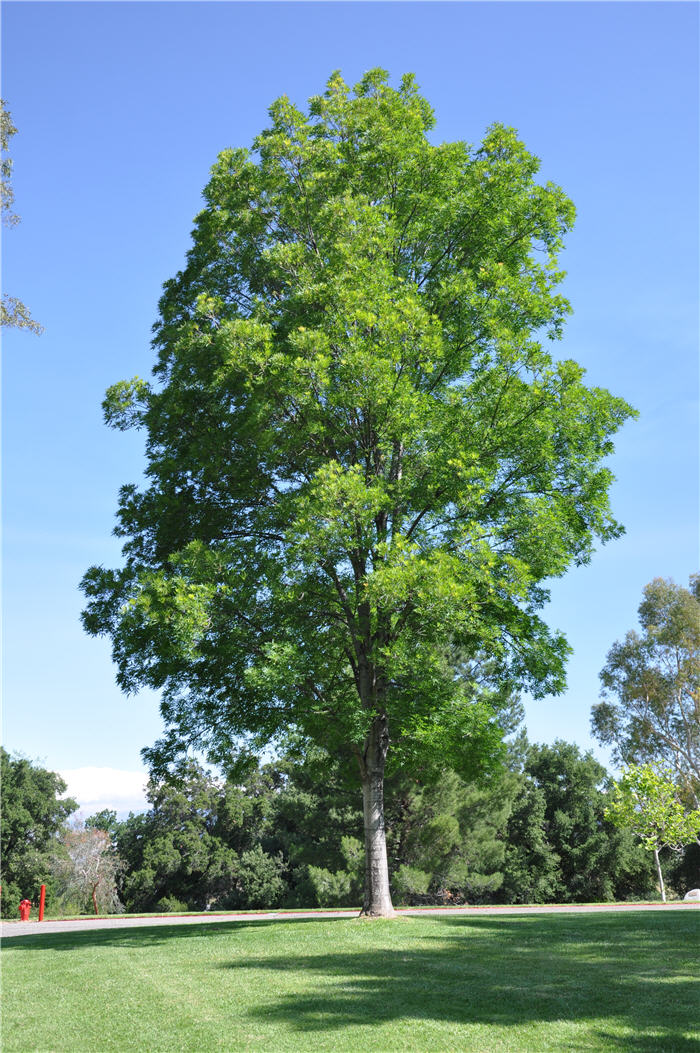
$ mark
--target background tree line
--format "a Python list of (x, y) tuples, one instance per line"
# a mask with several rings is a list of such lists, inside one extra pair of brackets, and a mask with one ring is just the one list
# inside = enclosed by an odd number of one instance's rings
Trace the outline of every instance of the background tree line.
[[(625, 767), (617, 785), (598, 761), (574, 744), (531, 745), (521, 729), (522, 706), (504, 690), (495, 702), (504, 739), (502, 764), (472, 780), (430, 765), (388, 768), (386, 791), (386, 832), (392, 895), (397, 903), (578, 902), (649, 897), (666, 883), (678, 895), (700, 885), (698, 792), (700, 584), (694, 576), (688, 589), (658, 578), (647, 586), (639, 610), (642, 633), (631, 632), (612, 647), (601, 675), (604, 697), (593, 709), (593, 732)], [(363, 822), (352, 755), (328, 751), (297, 735), (289, 735), (274, 760), (263, 763), (253, 754), (241, 754), (226, 778), (214, 776), (192, 759), (181, 762), (174, 773), (153, 775), (148, 787), (149, 810), (119, 822), (114, 812), (104, 811), (82, 823), (68, 822), (77, 807), (59, 776), (2, 750), (2, 910), (12, 918), (22, 897), (37, 901), (40, 883), (47, 883), (50, 902), (77, 910), (158, 910), (359, 905), (364, 878)], [(453, 649), (451, 663), (459, 671), (461, 654)]]
[[(467, 783), (451, 771), (425, 780), (390, 773), (387, 782), (387, 841), (393, 898), (397, 904), (468, 903), (584, 902), (655, 897), (656, 880), (652, 857), (630, 830), (617, 828), (605, 815), (612, 779), (590, 753), (584, 755), (575, 744), (530, 745), (522, 734), (510, 748), (507, 765), (483, 783)], [(192, 761), (183, 771), (181, 783), (152, 782), (149, 787), (150, 811), (113, 825), (114, 844), (125, 865), (120, 893), (128, 910), (159, 910), (358, 905), (362, 902), (363, 873), (362, 816), (355, 789), (344, 768), (317, 747), (297, 756), (293, 745), (281, 759), (264, 765), (251, 764), (243, 779), (216, 781)], [(667, 853), (669, 881), (674, 890), (683, 894), (694, 879), (683, 869), (683, 856)]]
[[(61, 830), (75, 802), (43, 799), (42, 831), (33, 844), (24, 837), (21, 850), (11, 840), (12, 815), (3, 826), (3, 915), (16, 917), (18, 900), (26, 895), (36, 903), (41, 882), (48, 883), (50, 906), (61, 902), (70, 909), (92, 912), (95, 894), (100, 896), (100, 913), (118, 908), (131, 912), (358, 905), (362, 898), (363, 871), (362, 818), (356, 791), (342, 765), (316, 747), (301, 754), (292, 742), (282, 758), (262, 765), (252, 756), (244, 769), (228, 779), (216, 778), (192, 760), (181, 767), (177, 781), (151, 780), (148, 787), (149, 810), (120, 822), (108, 810), (90, 818), (85, 825)], [(655, 897), (657, 889), (653, 858), (630, 830), (617, 828), (605, 815), (611, 780), (603, 766), (570, 742), (532, 746), (522, 733), (509, 747), (507, 765), (482, 784), (467, 783), (451, 771), (427, 780), (390, 774), (387, 785), (387, 840), (393, 896), (398, 904), (581, 902)], [(697, 845), (681, 853), (666, 853), (668, 886), (680, 895), (695, 884), (694, 859)], [(102, 859), (104, 883), (93, 887), (87, 874), (91, 863), (98, 870)], [(26, 760), (14, 761), (3, 751), (3, 765), (31, 767)], [(40, 783), (49, 773), (33, 768)], [(27, 807), (16, 808), (17, 816), (27, 816)], [(62, 788), (55, 775), (54, 794)]]

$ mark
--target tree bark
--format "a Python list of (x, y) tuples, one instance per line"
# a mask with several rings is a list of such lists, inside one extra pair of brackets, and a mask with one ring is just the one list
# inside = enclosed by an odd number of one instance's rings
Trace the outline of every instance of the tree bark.
[(663, 880), (659, 857), (659, 853), (657, 848), (654, 848), (654, 855), (662, 901), (662, 902), (666, 902), (665, 888)]
[(375, 718), (365, 744), (365, 750), (360, 762), (363, 797), (365, 848), (365, 878), (364, 901), (361, 915), (369, 917), (393, 917), (395, 913), (391, 899), (385, 833), (383, 792), (385, 763), (389, 740), (387, 715), (380, 715)]

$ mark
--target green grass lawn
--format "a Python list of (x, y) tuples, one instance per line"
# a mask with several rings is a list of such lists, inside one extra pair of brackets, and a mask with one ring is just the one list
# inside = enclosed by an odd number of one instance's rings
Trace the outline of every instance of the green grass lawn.
[(403, 917), (393, 921), (323, 920), (263, 922), (256, 920), (12, 937), (3, 947), (3, 1051), (31, 1051), (186, 1050), (201, 1053), (211, 1050), (478, 1050), (571, 1050), (700, 1051), (700, 993), (699, 976), (700, 912), (689, 911), (585, 915)]

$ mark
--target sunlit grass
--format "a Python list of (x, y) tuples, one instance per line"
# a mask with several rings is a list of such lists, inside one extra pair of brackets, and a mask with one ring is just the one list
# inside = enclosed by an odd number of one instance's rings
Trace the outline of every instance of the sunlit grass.
[(8, 940), (3, 951), (3, 1051), (212, 1050), (575, 1050), (606, 1049), (698, 1051), (700, 910), (675, 912), (584, 915), (405, 917), (392, 921), (362, 922), (353, 919), (265, 922), (256, 920), (70, 933), (43, 932)]

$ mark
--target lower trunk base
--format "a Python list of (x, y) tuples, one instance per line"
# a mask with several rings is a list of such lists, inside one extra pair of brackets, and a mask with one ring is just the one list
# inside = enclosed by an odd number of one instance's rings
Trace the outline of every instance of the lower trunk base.
[(360, 917), (372, 918), (393, 918), (395, 914), (391, 898), (385, 830), (383, 793), (384, 783), (384, 768), (388, 739), (386, 715), (376, 716), (369, 734), (361, 762), (365, 847), (365, 875), (363, 905)]

